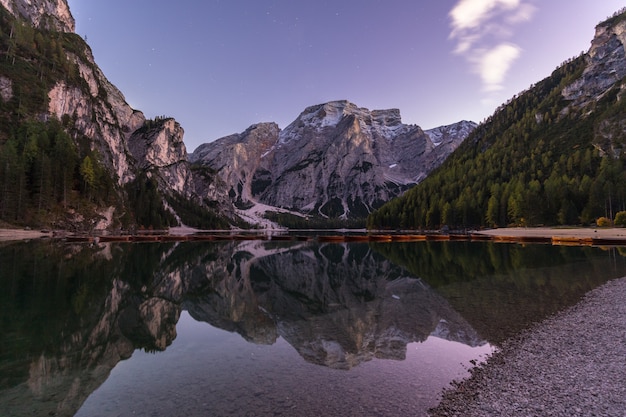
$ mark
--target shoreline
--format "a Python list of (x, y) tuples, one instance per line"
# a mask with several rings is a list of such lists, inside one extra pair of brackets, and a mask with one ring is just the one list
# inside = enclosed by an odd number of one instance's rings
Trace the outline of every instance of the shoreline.
[[(583, 244), (590, 244), (596, 242), (602, 242), (602, 244), (611, 244), (622, 245), (626, 244), (626, 228), (584, 228), (532, 227), (526, 228), (516, 227), (514, 228), (499, 228), (473, 231), (463, 234), (445, 234), (433, 233), (421, 234), (417, 231), (406, 231), (380, 235), (384, 231), (372, 231), (373, 234), (366, 232), (365, 235), (378, 236), (386, 236), (391, 240), (448, 240), (444, 238), (452, 240), (491, 240), (505, 242), (512, 242), (525, 243), (534, 242), (538, 243)], [(40, 231), (14, 228), (0, 228), (0, 241), (14, 241), (56, 237), (53, 232), (44, 230)], [(173, 227), (160, 235), (183, 238), (196, 234), (205, 234), (210, 231), (201, 230), (185, 227)], [(258, 235), (267, 235), (267, 230), (257, 230)], [(233, 233), (233, 231), (223, 230), (218, 234)], [(67, 237), (73, 235), (60, 231), (62, 235)], [(337, 238), (347, 235), (338, 234)], [(252, 231), (245, 231), (246, 236)], [(79, 235), (83, 237), (88, 235)]]
[(583, 239), (587, 238), (626, 239), (626, 228), (579, 228), (573, 227), (569, 228), (549, 227), (515, 227), (511, 228), (504, 228), (488, 229), (474, 232), (482, 235), (502, 237), (550, 238), (555, 237), (568, 238), (576, 238)]
[(429, 411), (429, 416), (503, 416), (526, 415), (577, 416), (590, 415), (623, 416), (626, 409), (626, 344), (624, 338), (626, 334), (626, 277), (613, 280), (591, 291), (577, 304), (549, 318), (506, 343), (484, 363), (479, 364), (470, 370), (471, 376), (459, 382), (454, 383), (450, 389), (445, 390), (439, 405)]
[(12, 229), (0, 228), (0, 242), (26, 240), (44, 238), (48, 237), (52, 237), (52, 232), (40, 231), (36, 230), (16, 229)]

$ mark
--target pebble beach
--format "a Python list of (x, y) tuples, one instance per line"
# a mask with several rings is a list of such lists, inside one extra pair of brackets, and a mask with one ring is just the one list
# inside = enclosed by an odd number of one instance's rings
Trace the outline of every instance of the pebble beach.
[(610, 282), (588, 293), (580, 303), (562, 312), (507, 342), (484, 363), (474, 368), (471, 377), (460, 382), (455, 382), (453, 388), (445, 391), (439, 406), (429, 411), (432, 416), (626, 416), (626, 277)]

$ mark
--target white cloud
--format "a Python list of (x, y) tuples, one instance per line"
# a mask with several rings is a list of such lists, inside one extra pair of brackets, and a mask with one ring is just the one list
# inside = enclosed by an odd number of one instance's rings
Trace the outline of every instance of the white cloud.
[(536, 9), (530, 0), (459, 0), (449, 13), (451, 20), (451, 29), (450, 38), (456, 42), (455, 53), (464, 56), (472, 66), (472, 70), (480, 75), (485, 91), (496, 91), (502, 88), (503, 81), (515, 60), (519, 57), (521, 50), (518, 46), (510, 42), (510, 38), (514, 36), (514, 26), (532, 19)]
[(507, 23), (512, 24), (522, 23), (531, 20), (536, 10), (535, 6), (528, 4), (520, 4), (516, 10), (514, 14), (507, 16)]
[(475, 28), (488, 19), (496, 12), (500, 9), (509, 10), (514, 10), (520, 6), (520, 0), (460, 0), (454, 8), (449, 12), (452, 19), (453, 30), (453, 36), (455, 31), (461, 31)]
[(519, 56), (521, 51), (519, 47), (513, 44), (503, 43), (487, 51), (479, 58), (478, 71), (481, 77), (485, 91), (491, 92), (502, 89), (502, 83), (506, 75), (513, 63)]

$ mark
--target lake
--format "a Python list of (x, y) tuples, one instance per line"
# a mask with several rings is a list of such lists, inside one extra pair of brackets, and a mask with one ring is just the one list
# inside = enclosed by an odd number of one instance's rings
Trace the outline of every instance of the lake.
[(5, 416), (208, 416), (425, 415), (451, 381), (469, 376), (468, 370), (506, 340), (548, 316), (576, 303), (585, 293), (611, 279), (626, 276), (625, 248), (606, 248), (508, 244), (487, 242), (321, 243), (313, 241), (246, 241), (82, 244), (45, 240), (0, 244), (0, 335), (0, 415)]

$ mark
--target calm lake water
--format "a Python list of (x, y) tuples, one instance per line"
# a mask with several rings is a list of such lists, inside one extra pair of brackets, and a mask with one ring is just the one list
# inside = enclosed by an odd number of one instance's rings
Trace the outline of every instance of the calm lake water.
[(41, 241), (0, 244), (0, 416), (214, 416), (425, 415), (452, 380), (466, 377), (472, 364), (483, 359), (501, 343), (542, 319), (577, 302), (588, 291), (613, 278), (626, 276), (624, 249), (464, 242), (340, 243), (245, 241), (91, 245)]

